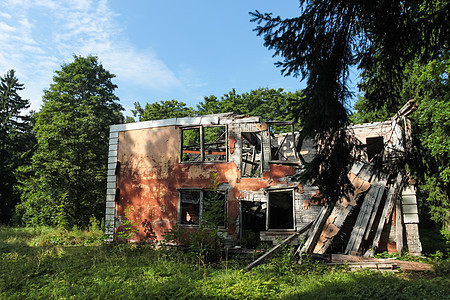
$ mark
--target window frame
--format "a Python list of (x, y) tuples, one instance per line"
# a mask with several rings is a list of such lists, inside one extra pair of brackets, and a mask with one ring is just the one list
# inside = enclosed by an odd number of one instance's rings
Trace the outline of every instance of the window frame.
[[(284, 160), (274, 159), (272, 153), (272, 140), (274, 140), (271, 133), (271, 127), (274, 126), (289, 126), (291, 127), (291, 131), (282, 134), (286, 134), (287, 139), (288, 135), (292, 135), (293, 141), (295, 145), (295, 136), (294, 123), (290, 121), (267, 121), (268, 126), (269, 138), (269, 151), (270, 155), (269, 159), (269, 163), (286, 164), (296, 164), (301, 161), (300, 160), (300, 156), (297, 150), (294, 147), (293, 151), (295, 158), (295, 160)], [(279, 148), (284, 144), (284, 140), (283, 142), (279, 147)]]
[[(242, 131), (240, 134), (241, 152), (240, 156), (240, 160), (241, 166), (240, 165), (241, 173), (240, 171), (241, 178), (262, 178), (263, 170), (264, 152), (264, 148), (261, 131)], [(259, 135), (260, 145), (259, 151), (260, 155), (259, 166), (259, 175), (257, 176), (249, 176), (245, 174), (246, 165), (244, 165), (251, 162), (246, 162), (243, 157), (244, 151), (244, 133), (253, 133)]]
[[(221, 193), (223, 193), (224, 197), (224, 226), (217, 226), (217, 229), (227, 229), (228, 201), (228, 189), (222, 189), (200, 188), (178, 188), (178, 199), (179, 197), (178, 206), (178, 211), (177, 224), (184, 227), (190, 227), (197, 228), (205, 225), (202, 224), (204, 209), (204, 195), (205, 191), (209, 192), (214, 191)], [(199, 220), (198, 224), (182, 224), (182, 193), (187, 191), (195, 191), (199, 192), (200, 196), (199, 201)]]
[[(215, 163), (228, 162), (229, 158), (228, 143), (229, 145), (228, 136), (228, 126), (225, 124), (220, 124), (216, 125), (195, 125), (179, 126), (179, 140), (180, 144), (179, 151), (179, 163)], [(225, 159), (221, 160), (205, 160), (205, 128), (213, 128), (215, 127), (223, 127), (225, 135), (224, 139), (225, 141), (224, 145), (225, 147)], [(189, 130), (196, 129), (199, 128), (200, 140), (200, 160), (196, 161), (189, 161), (183, 160), (184, 142), (184, 133), (183, 135), (184, 130)]]
[[(296, 224), (295, 203), (295, 190), (292, 188), (285, 188), (281, 189), (277, 189), (267, 190), (267, 202), (266, 223), (266, 231), (278, 232), (279, 231), (292, 231), (296, 229)], [(279, 193), (282, 192), (289, 192), (291, 193), (292, 205), (292, 215), (293, 227), (291, 228), (286, 228), (280, 229), (274, 228), (270, 228), (270, 216), (271, 212), (270, 203), (270, 194), (273, 193)]]

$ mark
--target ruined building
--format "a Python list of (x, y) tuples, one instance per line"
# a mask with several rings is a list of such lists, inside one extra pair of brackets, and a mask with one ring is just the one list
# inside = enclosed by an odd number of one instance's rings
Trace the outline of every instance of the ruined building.
[(407, 117), (410, 109), (405, 109), (388, 121), (354, 126), (352, 130), (367, 150), (366, 159), (354, 165), (349, 175), (356, 188), (355, 193), (335, 205), (327, 204), (316, 187), (303, 185), (294, 178), (303, 170), (303, 163), (309, 161), (316, 151), (316, 143), (308, 140), (298, 144), (299, 133), (294, 131), (292, 122), (265, 122), (258, 117), (241, 116), (230, 113), (112, 125), (110, 131), (106, 209), (107, 234), (111, 240), (117, 239), (117, 233), (126, 218), (142, 225), (133, 240), (142, 242), (160, 240), (165, 233), (176, 225), (193, 229), (213, 223), (218, 226), (226, 243), (237, 245), (245, 232), (258, 232), (262, 241), (278, 241), (294, 233), (300, 228), (313, 223), (305, 240), (304, 251), (322, 253), (332, 245), (331, 249), (362, 254), (379, 249), (403, 249), (403, 241), (414, 252), (420, 252), (417, 226), (418, 220), (414, 189), (406, 183), (404, 177), (396, 174), (386, 174), (380, 177), (372, 176), (369, 160), (378, 155), (388, 156), (391, 151), (405, 146), (405, 130), (409, 128)]

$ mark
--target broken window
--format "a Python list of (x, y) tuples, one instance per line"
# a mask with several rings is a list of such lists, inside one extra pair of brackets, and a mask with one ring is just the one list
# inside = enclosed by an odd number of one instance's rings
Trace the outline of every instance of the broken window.
[(226, 221), (226, 191), (220, 190), (180, 190), (179, 194), (180, 204), (180, 216), (179, 218), (180, 224), (189, 225), (203, 225), (215, 227), (225, 227)]
[(368, 160), (371, 161), (373, 157), (379, 154), (381, 154), (384, 148), (384, 141), (382, 136), (380, 137), (370, 137), (366, 138)]
[(201, 191), (197, 190), (187, 190), (185, 191), (180, 191), (180, 216), (181, 214), (180, 223), (182, 224), (199, 225), (200, 221), (200, 214), (201, 208), (200, 210)]
[(242, 226), (242, 230), (249, 230), (253, 232), (257, 232), (266, 230), (266, 217), (267, 203), (258, 201), (247, 201), (241, 200)]
[(242, 151), (241, 174), (242, 177), (261, 177), (261, 161), (262, 149), (261, 136), (259, 132), (242, 132)]
[(204, 161), (226, 161), (227, 159), (226, 126), (214, 126), (212, 127), (204, 127)]
[(270, 140), (271, 150), (271, 161), (283, 162), (298, 161), (298, 155), (296, 151), (295, 144), (295, 137), (293, 129), (293, 124), (290, 122), (270, 122), (269, 125)]
[(216, 227), (225, 227), (226, 221), (225, 216), (226, 218), (226, 195), (225, 191), (211, 190), (203, 190), (203, 206), (202, 223), (206, 225), (210, 225)]
[(294, 229), (294, 214), (293, 195), (293, 191), (289, 190), (290, 191), (273, 191), (269, 192), (268, 215), (268, 229)]
[(182, 151), (181, 160), (191, 162), (202, 161), (201, 148), (202, 148), (201, 139), (201, 127), (195, 127), (191, 128), (182, 128)]
[(227, 161), (227, 145), (226, 126), (215, 126), (207, 127), (197, 126), (195, 127), (191, 127), (181, 128), (182, 135), (181, 133), (182, 144), (181, 153), (181, 162), (221, 161)]

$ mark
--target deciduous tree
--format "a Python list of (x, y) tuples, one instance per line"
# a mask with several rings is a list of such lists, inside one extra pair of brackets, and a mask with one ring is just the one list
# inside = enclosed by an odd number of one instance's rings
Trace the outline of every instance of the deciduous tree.
[(164, 101), (155, 102), (150, 104), (148, 102), (143, 109), (139, 102), (134, 102), (135, 108), (132, 112), (134, 116), (138, 118), (138, 121), (145, 121), (163, 119), (173, 118), (180, 117), (185, 117), (190, 116), (194, 114), (194, 109), (187, 107), (185, 103), (174, 100), (168, 100)]
[(87, 225), (91, 216), (101, 219), (104, 214), (104, 201), (106, 190), (106, 180), (109, 126), (120, 122), (122, 108), (114, 91), (117, 86), (111, 81), (115, 76), (105, 69), (95, 56), (82, 57), (74, 56), (74, 62), (62, 65), (61, 69), (57, 70), (49, 89), (44, 91), (43, 104), (40, 112), (36, 113), (36, 122), (34, 127), (39, 145), (33, 157), (33, 176), (29, 179), (19, 210), (23, 215), (23, 220), (28, 224), (65, 225)]

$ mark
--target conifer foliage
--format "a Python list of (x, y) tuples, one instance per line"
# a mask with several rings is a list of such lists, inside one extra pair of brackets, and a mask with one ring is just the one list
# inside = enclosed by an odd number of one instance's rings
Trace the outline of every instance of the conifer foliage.
[(399, 94), (402, 89), (404, 66), (416, 58), (426, 61), (438, 58), (444, 51), (448, 51), (450, 31), (449, 23), (450, 9), (449, 1), (406, 1), (396, 0), (364, 1), (300, 0), (300, 9), (298, 17), (283, 19), (268, 13), (252, 12), (252, 21), (258, 24), (255, 30), (257, 34), (264, 37), (264, 45), (274, 51), (274, 56), (279, 56), (283, 59), (276, 64), (284, 75), (300, 76), (307, 81), (304, 103), (298, 117), (302, 120), (304, 132), (307, 136), (323, 140), (321, 150), (310, 166), (308, 178), (315, 181), (326, 194), (336, 200), (335, 184), (342, 185), (339, 181), (349, 165), (351, 147), (351, 142), (344, 129), (349, 122), (349, 114), (347, 102), (351, 95), (349, 88), (349, 72), (352, 67), (361, 68), (364, 82), (360, 83), (372, 112), (381, 108), (394, 113), (399, 107)]
[(17, 168), (26, 162), (27, 157), (25, 154), (28, 146), (27, 139), (30, 129), (29, 122), (31, 117), (24, 114), (24, 110), (29, 109), (29, 101), (22, 98), (19, 94), (24, 87), (15, 76), (15, 71), (10, 69), (4, 77), (0, 77), (0, 223), (8, 223), (11, 217), (13, 208), (18, 201), (19, 195), (17, 191), (16, 186), (18, 179), (17, 172)]

